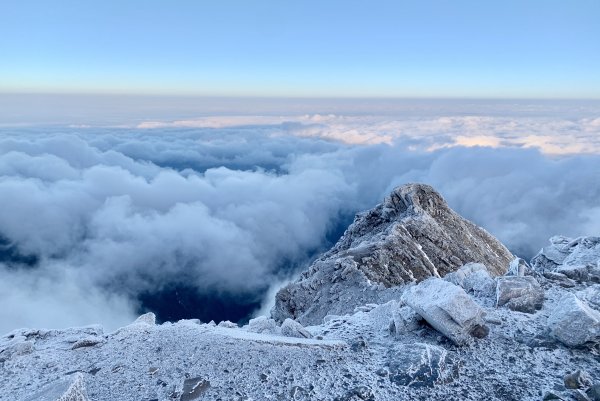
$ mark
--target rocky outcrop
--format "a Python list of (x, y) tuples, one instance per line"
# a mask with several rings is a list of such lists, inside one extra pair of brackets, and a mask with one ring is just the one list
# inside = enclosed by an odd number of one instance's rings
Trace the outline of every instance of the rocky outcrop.
[(442, 277), (468, 263), (472, 262), (484, 264), (491, 275), (496, 276), (504, 274), (514, 257), (500, 242), (484, 230), (463, 218), (450, 209), (439, 193), (429, 186), (421, 184), (408, 184), (397, 188), (380, 204), (371, 210), (357, 215), (354, 221), (334, 247), (311, 265), (297, 281), (286, 286), (277, 294), (272, 316), (280, 322), (289, 317), (305, 324), (318, 324), (327, 313), (340, 314), (351, 312), (356, 306), (371, 302), (381, 303), (398, 297), (397, 286), (424, 280), (430, 277)]

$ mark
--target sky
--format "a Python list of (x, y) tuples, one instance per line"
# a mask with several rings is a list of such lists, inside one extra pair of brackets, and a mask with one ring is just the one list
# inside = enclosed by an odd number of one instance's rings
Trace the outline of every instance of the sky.
[(178, 1), (136, 0), (129, 1), (1, 0), (0, 5), (0, 93), (102, 93), (209, 96), (324, 97), (430, 97), (499, 98), (600, 98), (600, 2), (596, 0), (410, 1), (229, 1)]

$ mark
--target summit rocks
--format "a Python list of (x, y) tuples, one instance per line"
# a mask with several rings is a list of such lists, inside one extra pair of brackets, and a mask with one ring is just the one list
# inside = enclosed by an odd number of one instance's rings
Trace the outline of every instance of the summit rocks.
[(279, 291), (272, 314), (275, 319), (281, 321), (291, 317), (303, 324), (318, 324), (326, 314), (341, 314), (350, 312), (357, 306), (372, 302), (381, 303), (398, 297), (397, 287), (405, 284), (419, 282), (431, 277), (442, 277), (468, 263), (482, 263), (493, 277), (503, 275), (514, 257), (505, 246), (483, 229), (465, 219), (449, 208), (442, 196), (431, 187), (423, 184), (407, 184), (397, 188), (372, 210), (357, 214), (354, 221), (334, 247), (311, 265), (296, 282), (290, 284)]

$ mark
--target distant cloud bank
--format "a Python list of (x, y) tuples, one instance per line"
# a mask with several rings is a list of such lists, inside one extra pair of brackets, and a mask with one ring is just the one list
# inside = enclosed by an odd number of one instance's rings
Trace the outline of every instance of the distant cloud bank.
[(355, 212), (371, 207), (396, 185), (417, 181), (431, 184), (443, 194), (453, 208), (497, 236), (515, 252), (529, 258), (554, 234), (600, 236), (600, 112), (577, 116), (483, 115), (434, 114), (416, 117), (382, 115), (302, 114), (295, 116), (215, 116), (189, 119), (140, 121), (121, 128), (95, 126), (2, 128), (0, 146), (0, 300), (11, 307), (0, 310), (0, 332), (20, 326), (55, 327), (99, 322), (113, 328), (131, 321), (140, 305), (140, 295), (155, 292), (180, 284), (190, 284), (202, 295), (225, 297), (243, 293), (249, 302), (259, 302), (268, 288), (288, 278), (328, 243)]

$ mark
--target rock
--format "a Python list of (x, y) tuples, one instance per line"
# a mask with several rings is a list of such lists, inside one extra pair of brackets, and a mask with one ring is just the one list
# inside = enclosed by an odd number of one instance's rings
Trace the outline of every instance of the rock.
[(600, 338), (600, 313), (592, 309), (573, 294), (569, 293), (561, 298), (548, 318), (548, 325), (553, 336), (566, 345), (572, 347), (576, 347), (581, 346), (588, 342), (597, 342)]
[(258, 333), (279, 334), (279, 329), (275, 320), (268, 318), (265, 316), (260, 316), (250, 320), (247, 326), (246, 325), (246, 330), (250, 332)]
[(591, 307), (597, 310), (600, 310), (600, 285), (596, 284), (589, 286), (583, 290), (577, 292), (578, 298), (585, 301)]
[(478, 296), (493, 296), (495, 292), (496, 283), (489, 273), (485, 265), (478, 263), (469, 263), (459, 268), (456, 272), (449, 273), (444, 278), (444, 279), (463, 288), (468, 293)]
[(521, 258), (516, 258), (511, 261), (506, 275), (513, 276), (518, 276), (520, 277), (533, 274), (533, 270), (525, 260)]
[(222, 321), (217, 325), (218, 327), (233, 328), (238, 328), (239, 326), (237, 324), (227, 320), (226, 321)]
[(485, 337), (489, 331), (484, 321), (484, 312), (463, 289), (449, 282), (436, 278), (431, 278), (411, 287), (403, 295), (403, 301), (412, 308), (432, 326), (458, 345), (469, 343), (473, 337)]
[(391, 353), (388, 360), (389, 372), (390, 381), (398, 385), (412, 387), (432, 387), (438, 384), (444, 384), (450, 382), (458, 377), (458, 366), (453, 359), (444, 348), (428, 344), (420, 343), (403, 344), (395, 348)]
[(156, 317), (154, 313), (150, 312), (148, 312), (138, 317), (134, 322), (134, 324), (144, 324), (148, 325), (153, 326), (156, 324)]
[(600, 282), (600, 237), (581, 237), (574, 239), (562, 236), (555, 236), (550, 239), (550, 245), (542, 249), (531, 261), (532, 268), (537, 271), (543, 273), (549, 271), (561, 273), (574, 280), (582, 282)]
[(542, 308), (544, 299), (544, 292), (542, 288), (534, 277), (528, 276), (521, 277), (515, 276), (507, 276), (498, 278), (497, 277), (496, 296), (496, 300), (497, 306), (505, 306), (512, 310), (528, 313), (532, 313)]
[(67, 376), (45, 386), (30, 397), (25, 399), (25, 401), (88, 401), (85, 387), (82, 375), (79, 373), (72, 376)]
[(407, 306), (398, 306), (392, 310), (392, 323), (390, 327), (391, 331), (396, 335), (402, 335), (415, 330), (419, 328), (420, 321), (422, 320), (422, 317), (418, 314), (411, 308)]
[(282, 323), (281, 328), (281, 334), (288, 337), (311, 338), (312, 336), (301, 324), (293, 320), (288, 318)]
[(210, 382), (202, 377), (197, 377), (193, 378), (188, 378), (184, 380), (182, 393), (179, 401), (192, 401), (198, 399), (207, 391), (210, 386)]
[(573, 397), (576, 401), (591, 401), (587, 394), (582, 390), (580, 389), (576, 389), (578, 390), (573, 390), (571, 393)]
[(562, 287), (567, 288), (571, 288), (575, 287), (576, 283), (575, 281), (569, 278), (565, 275), (564, 274), (552, 271), (547, 271), (543, 273), (544, 278), (555, 282)]
[(600, 401), (600, 384), (594, 384), (588, 389), (586, 393), (589, 398), (593, 401)]
[(105, 341), (104, 338), (98, 337), (91, 337), (89, 338), (85, 338), (77, 341), (73, 344), (72, 349), (73, 350), (81, 348), (90, 347), (100, 344), (101, 344)]
[(397, 287), (403, 284), (419, 282), (431, 277), (442, 277), (471, 262), (484, 264), (492, 276), (503, 275), (514, 256), (496, 239), (481, 228), (466, 220), (450, 209), (440, 194), (428, 185), (418, 184), (408, 184), (397, 188), (372, 210), (357, 214), (354, 221), (334, 247), (314, 262), (297, 281), (289, 284), (279, 291), (271, 314), (278, 322), (290, 317), (304, 324), (319, 324), (328, 313), (341, 315), (351, 313), (355, 307), (371, 303), (381, 304), (398, 297), (401, 292)]
[(561, 400), (565, 400), (565, 398), (560, 394), (562, 393), (552, 390), (548, 390), (550, 391), (545, 392), (543, 397), (542, 400), (543, 401)]
[(576, 370), (575, 372), (568, 374), (564, 377), (564, 384), (566, 388), (571, 389), (577, 389), (590, 387), (592, 384), (592, 380), (590, 376), (587, 372), (580, 370)]

